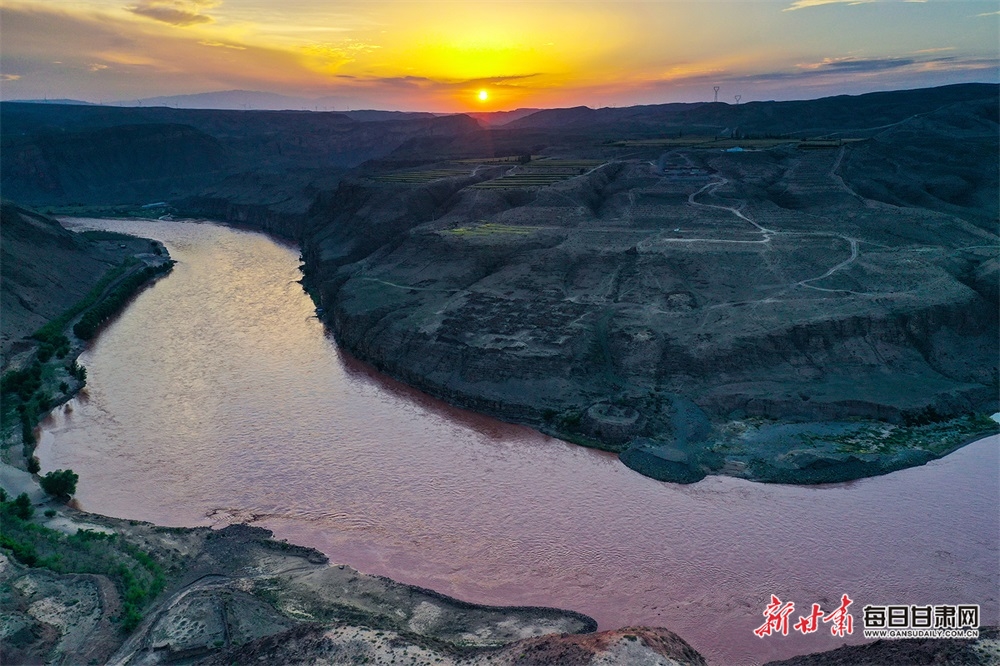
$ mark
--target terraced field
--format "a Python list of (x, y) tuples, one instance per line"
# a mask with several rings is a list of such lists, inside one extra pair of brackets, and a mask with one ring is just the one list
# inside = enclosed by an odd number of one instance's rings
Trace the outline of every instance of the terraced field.
[(520, 163), (522, 158), (519, 156), (508, 156), (504, 157), (482, 158), (462, 159), (454, 160), (454, 162), (458, 164), (481, 165), (490, 165), (513, 164)]
[(375, 180), (379, 182), (386, 182), (408, 184), (423, 184), (442, 179), (461, 176), (465, 176), (470, 174), (470, 170), (466, 168), (443, 168), (441, 169), (432, 169), (394, 172), (377, 176)]
[(460, 236), (471, 236), (471, 237), (509, 234), (518, 235), (529, 235), (533, 232), (541, 228), (536, 226), (517, 226), (492, 223), (481, 223), (465, 227), (460, 227), (448, 230), (444, 233)]
[(544, 187), (585, 173), (604, 163), (600, 160), (572, 160), (544, 159), (531, 162), (515, 169), (510, 173), (499, 178), (473, 185), (474, 189), (499, 189)]
[(714, 136), (696, 135), (687, 136), (613, 141), (608, 144), (617, 147), (648, 148), (652, 147), (667, 148), (685, 148), (726, 149), (737, 147), (748, 149), (762, 150), (788, 144), (795, 144), (801, 148), (837, 148), (847, 143), (857, 142), (864, 139), (852, 138), (847, 139), (841, 138), (832, 139), (818, 138), (781, 137), (769, 138), (727, 138)]

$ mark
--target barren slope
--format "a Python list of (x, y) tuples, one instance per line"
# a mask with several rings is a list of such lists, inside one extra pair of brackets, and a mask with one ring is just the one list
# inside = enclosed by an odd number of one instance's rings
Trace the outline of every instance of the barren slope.
[[(481, 182), (487, 172), (401, 187), (385, 185), (384, 178), (357, 178), (343, 183), (306, 243), (309, 280), (343, 344), (380, 368), (452, 401), (522, 421), (570, 439), (623, 452), (623, 460), (645, 473), (674, 480), (694, 480), (711, 470), (766, 480), (820, 482), (884, 472), (928, 461), (986, 425), (952, 423), (959, 436), (898, 430), (889, 446), (883, 437), (846, 419), (867, 419), (914, 426), (996, 409), (997, 304), (989, 283), (995, 274), (997, 233), (982, 221), (996, 214), (984, 201), (997, 188), (995, 162), (996, 120), (986, 120), (979, 101), (909, 121), (875, 139), (812, 151), (790, 145), (733, 153), (701, 148), (674, 148), (654, 160), (617, 158), (582, 167), (561, 182), (537, 185), (529, 171), (544, 168), (544, 161), (514, 168), (505, 180)], [(933, 169), (920, 159), (921, 150), (984, 156), (963, 172), (978, 174), (960, 195), (924, 202), (902, 196), (882, 201), (853, 188), (883, 182), (883, 189), (905, 192), (914, 179), (933, 183), (963, 178), (938, 156), (936, 182), (922, 173)], [(863, 167), (875, 154), (917, 155), (889, 168)], [(955, 124), (974, 117), (975, 125), (948, 144)]]

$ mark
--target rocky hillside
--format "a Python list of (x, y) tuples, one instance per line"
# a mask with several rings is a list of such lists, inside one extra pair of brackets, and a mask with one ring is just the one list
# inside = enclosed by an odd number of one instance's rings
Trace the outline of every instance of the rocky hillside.
[[(193, 146), (214, 146), (220, 165), (202, 185), (180, 182), (167, 199), (179, 212), (245, 224), (302, 241), (307, 285), (345, 348), (398, 378), (460, 405), (528, 424), (578, 443), (618, 451), (626, 465), (663, 480), (693, 481), (713, 472), (769, 481), (812, 483), (857, 478), (928, 461), (996, 427), (985, 417), (998, 409), (997, 191), (998, 87), (970, 85), (784, 103), (669, 105), (620, 109), (542, 111), (486, 131), (472, 117), (393, 118), (367, 122), (336, 114), (2, 105), (4, 141), (37, 143), (58, 132), (104, 138), (109, 151), (117, 132), (183, 127)], [(32, 179), (39, 202), (63, 203), (68, 184), (108, 204), (156, 179), (127, 181), (89, 168), (74, 148), (77, 167), (59, 170), (59, 191)], [(5, 161), (0, 166), (5, 184), (24, 175)], [(131, 158), (121, 158), (107, 168), (124, 172)]]
[[(650, 158), (625, 158), (591, 147), (587, 159), (543, 159), (511, 168), (500, 178), (484, 169), (421, 183), (417, 169), (347, 178), (312, 218), (315, 226), (304, 236), (308, 280), (342, 345), (381, 369), (453, 402), (532, 425), (571, 440), (621, 452), (624, 462), (654, 477), (689, 482), (714, 471), (770, 481), (823, 482), (881, 473), (930, 460), (993, 426), (975, 415), (997, 411), (996, 232), (985, 220), (995, 219), (997, 103), (994, 96), (945, 106), (859, 140), (811, 145), (785, 141), (750, 141), (731, 152), (710, 143), (645, 148)], [(808, 127), (815, 122), (806, 109), (784, 123)]]
[(252, 189), (253, 177), (283, 178), (296, 172), (284, 185), (285, 197), (309, 186), (315, 176), (323, 183), (324, 176), (387, 154), (411, 138), (450, 136), (480, 129), (477, 122), (465, 116), (359, 120), (337, 113), (221, 111), (161, 108), (126, 108), (95, 106), (49, 105), (0, 102), (0, 130), (4, 159), (0, 167), (0, 185), (8, 199), (31, 205), (57, 206), (69, 204), (143, 204), (200, 195), (218, 199), (212, 188), (221, 186), (224, 196), (250, 198), (259, 205), (276, 203)]
[[(137, 247), (121, 247), (121, 242), (95, 240), (67, 231), (56, 220), (4, 201), (0, 206), (0, 307), (2, 311), (2, 328), (0, 332), (0, 367), (6, 368), (11, 355), (34, 344), (21, 341), (78, 302), (111, 268), (136, 251)], [(148, 241), (141, 241), (146, 252), (150, 249)]]
[[(31, 550), (44, 563), (29, 568), (0, 552), (0, 580), (5, 610), (0, 655), (4, 663), (226, 664), (263, 662), (289, 664), (524, 664), (704, 666), (705, 660), (681, 638), (664, 629), (634, 628), (595, 633), (596, 622), (575, 612), (544, 608), (479, 606), (327, 562), (322, 553), (269, 539), (267, 530), (236, 525), (220, 530), (167, 528), (79, 513), (60, 506), (31, 530), (23, 527), (23, 520), (6, 516), (9, 538), (34, 540)], [(149, 577), (160, 592), (149, 596), (123, 632), (122, 608), (138, 596), (121, 588), (123, 568), (132, 571), (124, 580), (140, 590)]]

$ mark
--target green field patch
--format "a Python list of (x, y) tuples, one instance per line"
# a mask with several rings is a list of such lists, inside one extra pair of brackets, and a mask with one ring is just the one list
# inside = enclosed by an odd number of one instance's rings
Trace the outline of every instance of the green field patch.
[(492, 223), (484, 223), (465, 227), (460, 227), (443, 232), (454, 236), (471, 237), (478, 237), (498, 235), (511, 235), (526, 236), (541, 228), (532, 226), (517, 226)]
[(523, 158), (519, 156), (510, 156), (506, 157), (500, 157), (480, 158), (464, 159), (454, 160), (454, 163), (460, 164), (479, 165), (515, 164), (520, 163)]
[(502, 176), (498, 178), (473, 185), (472, 189), (502, 189), (544, 187), (584, 174), (588, 171), (604, 163), (600, 160), (564, 160), (544, 158), (523, 164), (513, 173)]
[(469, 175), (469, 170), (465, 169), (435, 169), (429, 170), (398, 172), (377, 176), (373, 179), (379, 182), (413, 184), (419, 184), (431, 182), (442, 179)]
[(714, 149), (712, 148), (724, 149), (736, 147), (741, 147), (747, 149), (763, 149), (791, 143), (799, 143), (798, 139), (786, 137), (740, 139), (732, 138), (726, 138), (698, 135), (691, 136), (673, 137), (632, 140), (612, 141), (611, 145), (618, 147), (692, 147)]
[(578, 167), (591, 168), (598, 166), (606, 162), (604, 160), (588, 159), (570, 159), (544, 158), (543, 159), (533, 160), (528, 166), (539, 167), (545, 167), (556, 168), (560, 167), (567, 168), (574, 168)]

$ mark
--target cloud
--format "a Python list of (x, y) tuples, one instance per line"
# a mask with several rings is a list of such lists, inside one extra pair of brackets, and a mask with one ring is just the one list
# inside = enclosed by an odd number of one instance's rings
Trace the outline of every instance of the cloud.
[[(951, 56), (934, 57), (840, 58), (827, 58), (821, 61), (798, 64), (795, 68), (748, 73), (711, 71), (697, 72), (683, 76), (671, 76), (634, 83), (632, 87), (655, 89), (664, 86), (679, 88), (703, 87), (709, 90), (712, 85), (743, 85), (753, 87), (759, 85), (763, 89), (850, 84), (881, 78), (885, 81), (894, 81), (904, 77), (914, 77), (926, 74), (954, 74), (990, 71), (996, 69), (996, 62), (987, 58), (966, 58)], [(914, 87), (921, 85), (917, 79)]]
[(827, 5), (854, 5), (869, 4), (878, 2), (893, 1), (898, 2), (924, 4), (929, 0), (794, 0), (789, 7), (786, 8), (782, 11), (790, 11)]
[(0, 74), (0, 81), (16, 81), (22, 79), (21, 75), (13, 74)]
[(833, 4), (841, 4), (854, 5), (871, 3), (876, 0), (795, 0), (791, 5), (782, 11), (792, 11), (800, 9)]
[(138, 4), (125, 8), (128, 12), (180, 27), (213, 22), (214, 18), (202, 12), (216, 6), (221, 3), (217, 0), (140, 0)]
[(520, 82), (541, 76), (540, 72), (531, 74), (457, 79), (440, 79), (418, 76), (370, 77), (362, 77), (351, 75), (336, 75), (337, 79), (361, 86), (372, 86), (399, 89), (430, 90), (461, 90), (471, 87), (487, 86), (496, 87), (508, 87), (515, 86)]
[(95, 73), (109, 68), (109, 66), (104, 64), (98, 63), (91, 63), (88, 67), (88, 71)]
[[(4, 6), (5, 0), (0, 0), (3, 29), (3, 70), (24, 76), (15, 85), (22, 87), (24, 98), (39, 97), (57, 89), (59, 96), (80, 99), (128, 99), (218, 89), (265, 89), (294, 92), (315, 89), (324, 94), (331, 86), (329, 80), (302, 66), (301, 53), (237, 42), (228, 37), (207, 36), (158, 21), (139, 19), (122, 11), (124, 17), (98, 13), (54, 11), (44, 6)], [(199, 45), (199, 40), (245, 47), (236, 49)], [(91, 72), (93, 64), (105, 64), (109, 69)]]
[(890, 58), (862, 59), (846, 58), (826, 59), (818, 63), (804, 64), (797, 65), (801, 69), (816, 72), (850, 72), (857, 73), (876, 72), (910, 66), (916, 62), (913, 58)]
[(236, 44), (220, 42), (216, 41), (198, 41), (198, 44), (205, 46), (220, 48), (224, 48), (236, 50), (246, 50), (248, 47)]
[(313, 66), (324, 72), (332, 73), (345, 65), (356, 61), (357, 57), (374, 52), (382, 46), (352, 39), (348, 39), (338, 43), (312, 44), (305, 46), (302, 50)]

